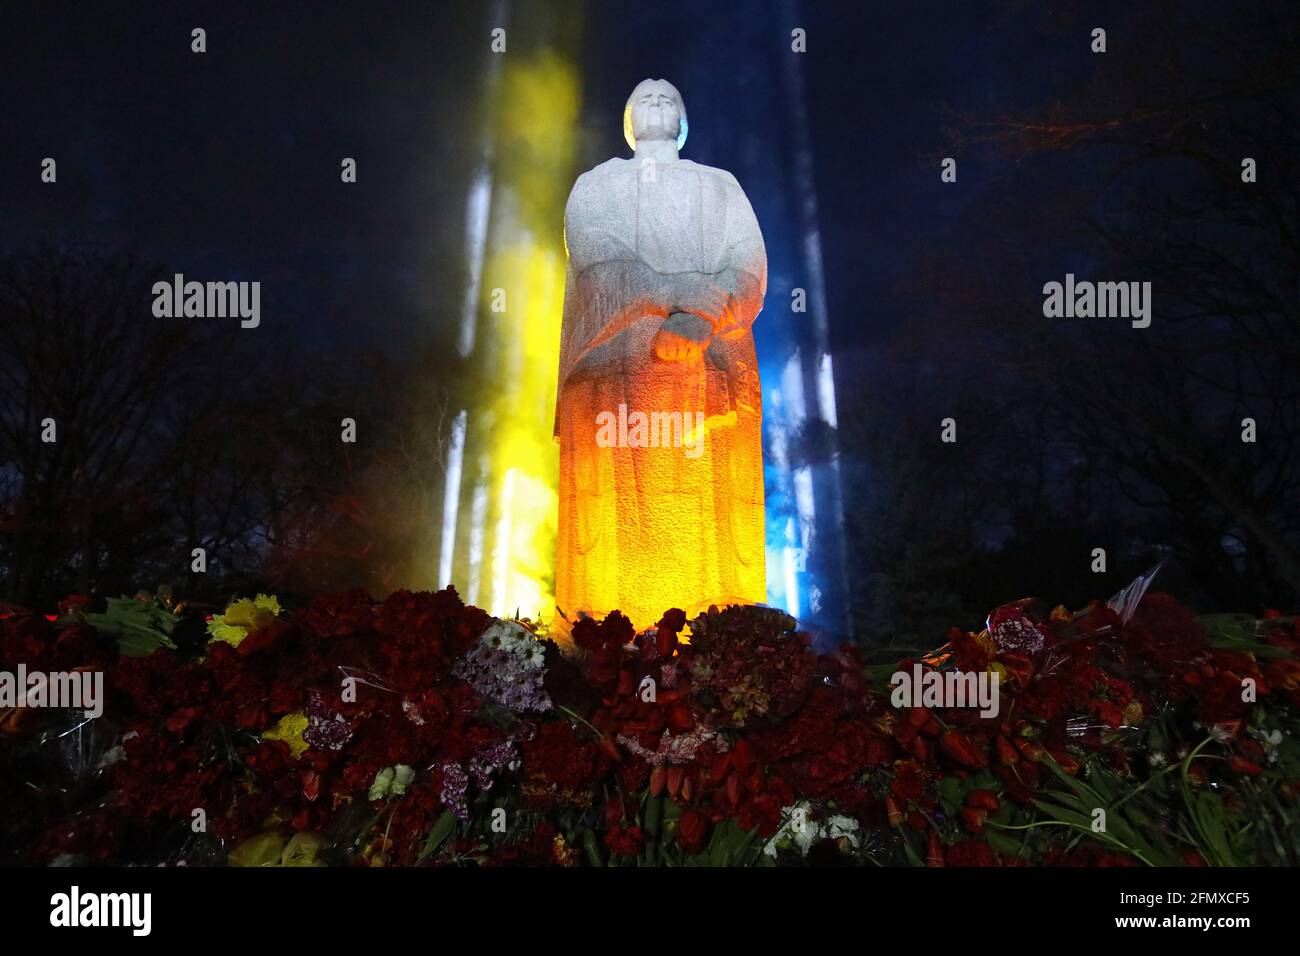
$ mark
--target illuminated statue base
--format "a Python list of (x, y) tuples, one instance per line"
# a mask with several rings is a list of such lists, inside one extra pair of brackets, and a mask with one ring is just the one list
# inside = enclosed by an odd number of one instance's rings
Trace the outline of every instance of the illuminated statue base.
[[(700, 609), (715, 604), (760, 603), (766, 599), (764, 548), (764, 491), (761, 464), (761, 418), (755, 407), (757, 383), (750, 384), (750, 394), (732, 401), (733, 384), (708, 354), (699, 364), (661, 363), (652, 359), (649, 341), (657, 326), (646, 322), (627, 331), (615, 342), (626, 376), (573, 375), (567, 383), (558, 424), (561, 458), (557, 587), (560, 609), (569, 615), (578, 610), (600, 617), (619, 609), (639, 628), (652, 626), (666, 608)], [(617, 440), (610, 447), (592, 410), (621, 408), (634, 420), (630, 428), (609, 429)], [(752, 338), (747, 335), (729, 343), (715, 343), (710, 353), (736, 352), (736, 361), (754, 367)], [(642, 409), (646, 428), (638, 435), (636, 413)]]

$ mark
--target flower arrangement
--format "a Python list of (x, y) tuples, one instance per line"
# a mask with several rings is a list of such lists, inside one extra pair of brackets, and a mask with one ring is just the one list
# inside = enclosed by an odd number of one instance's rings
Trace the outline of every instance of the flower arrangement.
[[(447, 591), (394, 593), (381, 603), (360, 592), (322, 596), (291, 612), (264, 595), (201, 621), (180, 606), (161, 619), (156, 597), (113, 606), (114, 620), (163, 621), (164, 638), (142, 645), (140, 628), (98, 630), (82, 599), (58, 619), (10, 611), (0, 639), (0, 664), (105, 670), (111, 691), (103, 717), (93, 723), (50, 711), (0, 734), (0, 784), (11, 801), (0, 851), (15, 861), (259, 866), (386, 865), (1210, 865), (1300, 863), (1300, 622), (1290, 618), (1198, 617), (1165, 594), (1149, 594), (1118, 608), (1096, 602), (1076, 613), (1020, 602), (997, 609), (979, 631), (952, 630), (944, 647), (919, 659), (870, 664), (856, 647), (818, 655), (789, 616), (765, 607), (714, 608), (690, 622), (676, 609), (640, 635), (621, 614), (575, 621), (565, 641), (553, 640), (529, 622), (496, 620)], [(889, 675), (913, 669), (997, 676), (997, 714), (961, 706), (894, 706)]]

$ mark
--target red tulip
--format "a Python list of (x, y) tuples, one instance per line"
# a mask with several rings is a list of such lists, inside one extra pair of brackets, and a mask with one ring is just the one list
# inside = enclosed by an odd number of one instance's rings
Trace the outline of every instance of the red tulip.
[(657, 765), (652, 768), (649, 780), (649, 793), (652, 798), (656, 798), (660, 796), (665, 788), (667, 777), (667, 769), (662, 765)]
[(900, 826), (903, 821), (904, 816), (893, 797), (886, 797), (886, 807), (888, 819), (891, 826)]
[(694, 720), (689, 707), (683, 704), (678, 704), (669, 710), (669, 724), (672, 730), (679, 733), (690, 731), (694, 725)]
[(1050, 752), (1052, 757), (1061, 767), (1067, 773), (1073, 775), (1077, 773), (1082, 766), (1077, 761), (1066, 752), (1062, 750), (1054, 750)]
[(682, 785), (684, 774), (684, 768), (677, 766), (668, 768), (666, 775), (667, 789), (670, 796), (675, 799), (678, 797)]
[(931, 830), (929, 835), (928, 842), (926, 864), (930, 867), (944, 867), (944, 857), (943, 848), (937, 832)]
[(986, 767), (989, 761), (987, 755), (967, 736), (957, 731), (951, 730), (942, 735), (940, 742), (942, 749), (952, 758), (965, 766), (974, 767)]
[(677, 838), (686, 853), (697, 853), (703, 845), (708, 828), (708, 824), (704, 816), (695, 810), (691, 809), (684, 812), (678, 820), (677, 833)]
[(741, 795), (742, 783), (739, 772), (734, 772), (726, 779), (726, 792), (728, 801), (734, 807), (739, 804)]
[(709, 767), (708, 780), (716, 784), (721, 784), (729, 772), (732, 764), (731, 753), (724, 753), (716, 756)]
[(616, 762), (621, 762), (622, 755), (612, 735), (607, 733), (601, 735), (598, 741), (598, 745), (603, 752)]
[(1017, 746), (1023, 756), (1032, 763), (1036, 763), (1041, 761), (1045, 752), (1043, 748), (1037, 744), (1025, 739), (1022, 739), (1017, 742)]
[(1252, 776), (1260, 775), (1263, 771), (1261, 767), (1257, 764), (1240, 756), (1234, 755), (1230, 760), (1230, 766), (1233, 771), (1237, 773)]
[(752, 745), (748, 740), (740, 739), (734, 746), (732, 752), (732, 762), (734, 767), (739, 770), (744, 771), (748, 770), (755, 762), (755, 758)]
[(309, 802), (313, 802), (318, 798), (321, 785), (321, 778), (314, 770), (305, 770), (302, 775), (303, 785), (302, 791), (304, 796)]

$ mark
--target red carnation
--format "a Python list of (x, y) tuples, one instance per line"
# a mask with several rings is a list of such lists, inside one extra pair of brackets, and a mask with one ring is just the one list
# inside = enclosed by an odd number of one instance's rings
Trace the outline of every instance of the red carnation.
[(637, 855), (644, 841), (644, 833), (641, 828), (634, 826), (617, 826), (605, 834), (604, 843), (613, 853), (631, 857)]
[(998, 856), (987, 843), (981, 840), (966, 840), (956, 843), (947, 849), (946, 862), (948, 866), (957, 867), (989, 867), (998, 865)]

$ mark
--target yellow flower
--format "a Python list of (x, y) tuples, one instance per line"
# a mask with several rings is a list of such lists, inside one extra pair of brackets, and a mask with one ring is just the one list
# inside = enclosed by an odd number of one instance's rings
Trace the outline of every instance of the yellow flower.
[(259, 594), (255, 599), (244, 598), (231, 603), (223, 615), (215, 615), (208, 623), (207, 629), (211, 639), (224, 641), (237, 647), (251, 631), (269, 626), (282, 609), (277, 598), (272, 595)]
[(247, 627), (251, 625), (253, 612), (255, 608), (254, 602), (250, 599), (244, 598), (231, 603), (227, 608), (223, 616), (226, 623), (233, 626)]
[(303, 735), (309, 724), (308, 719), (303, 712), (297, 711), (286, 715), (279, 720), (275, 726), (263, 732), (261, 736), (265, 740), (284, 740), (289, 746), (291, 754), (296, 760), (308, 747)]
[(246, 628), (227, 623), (219, 616), (214, 616), (208, 623), (207, 629), (211, 640), (223, 641), (236, 646), (246, 637), (248, 632)]

